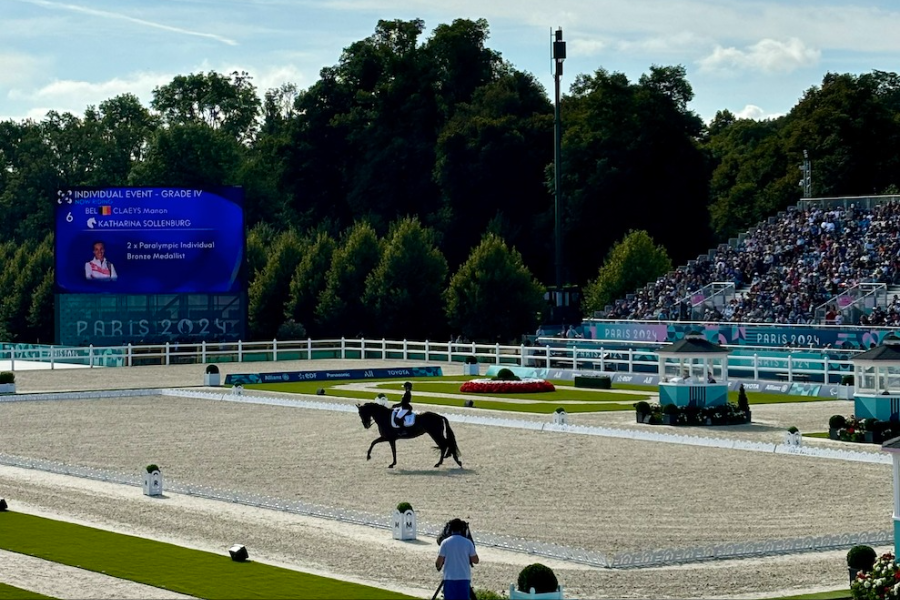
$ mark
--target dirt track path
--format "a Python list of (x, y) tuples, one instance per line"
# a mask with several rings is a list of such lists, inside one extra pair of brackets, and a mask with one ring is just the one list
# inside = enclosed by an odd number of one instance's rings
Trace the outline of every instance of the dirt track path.
[[(411, 501), (421, 522), (440, 524), (457, 515), (471, 522), (473, 530), (588, 549), (606, 553), (890, 529), (891, 467), (654, 443), (454, 424), (466, 469), (433, 469), (434, 456), (424, 440), (398, 444), (399, 468), (388, 471), (389, 449), (378, 446), (370, 463), (363, 459), (372, 436), (353, 414), (164, 397), (0, 404), (0, 442), (5, 453), (134, 473), (150, 461), (162, 465), (166, 479), (388, 515), (398, 501)], [(394, 542), (389, 532), (177, 496), (160, 502), (144, 497), (138, 489), (0, 467), (0, 494), (31, 509), (198, 547), (224, 549), (237, 540), (262, 559), (430, 596), (437, 581), (431, 565), (436, 548), (431, 538), (414, 543)], [(617, 571), (539, 560), (551, 564), (572, 597), (720, 598), (738, 594), (764, 595), (845, 585), (844, 551), (661, 569)], [(19, 380), (21, 391), (100, 386), (104, 388), (198, 385), (203, 369), (186, 367), (91, 370), (87, 372), (23, 373)], [(504, 591), (531, 556), (483, 548), (483, 564), (476, 568), (476, 586)], [(775, 421), (814, 422), (823, 407), (809, 404), (763, 410)], [(583, 415), (592, 421), (626, 425), (625, 415)], [(774, 436), (779, 424), (746, 430), (743, 435)], [(310, 370), (310, 362), (292, 368), (280, 362), (276, 370)]]

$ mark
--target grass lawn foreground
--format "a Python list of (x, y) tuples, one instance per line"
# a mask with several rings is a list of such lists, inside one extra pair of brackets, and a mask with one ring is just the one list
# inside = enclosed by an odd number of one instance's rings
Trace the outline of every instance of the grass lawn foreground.
[[(19, 553), (209, 600), (238, 598), (247, 599), (399, 599), (412, 597), (386, 590), (328, 578), (255, 562), (239, 562), (232, 561), (225, 548), (222, 555), (181, 547), (171, 544), (10, 511), (0, 512), (0, 548)], [(23, 596), (12, 586), (0, 587), (0, 598), (41, 598), (41, 595)]]

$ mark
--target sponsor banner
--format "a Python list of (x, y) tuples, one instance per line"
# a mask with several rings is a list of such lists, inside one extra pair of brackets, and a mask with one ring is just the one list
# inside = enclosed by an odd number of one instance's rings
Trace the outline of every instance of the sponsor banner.
[(855, 326), (840, 327), (830, 326), (804, 326), (800, 325), (778, 326), (749, 324), (693, 323), (649, 321), (619, 321), (599, 322), (588, 320), (581, 326), (585, 338), (603, 342), (649, 342), (670, 343), (681, 339), (686, 333), (699, 329), (705, 333), (707, 340), (723, 345), (742, 345), (751, 346), (820, 348), (828, 345), (835, 349), (857, 350), (870, 348), (879, 345), (885, 336), (894, 330), (887, 328), (871, 328)]
[(378, 379), (428, 377), (442, 377), (442, 368), (428, 366), (409, 368), (405, 367), (393, 368), (310, 371), (261, 373), (249, 374), (226, 374), (225, 385), (271, 383), (283, 383), (303, 381), (314, 381), (364, 379)]

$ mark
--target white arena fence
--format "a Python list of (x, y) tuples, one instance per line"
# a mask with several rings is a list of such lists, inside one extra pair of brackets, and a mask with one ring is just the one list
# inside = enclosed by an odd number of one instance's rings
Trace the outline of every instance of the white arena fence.
[[(888, 545), (893, 543), (893, 531), (875, 531), (846, 534), (834, 534), (785, 539), (732, 542), (685, 548), (669, 548), (619, 553), (611, 555), (549, 543), (535, 542), (513, 537), (479, 532), (474, 535), (476, 544), (602, 568), (641, 568), (716, 560), (746, 558), (845, 549), (857, 544)], [(890, 457), (882, 453), (849, 451), (812, 447), (801, 447), (741, 440), (660, 433), (627, 429), (556, 424), (534, 421), (453, 414), (447, 414), (448, 421), (532, 430), (553, 433), (590, 435), (648, 441), (859, 462), (890, 464)], [(167, 480), (167, 489), (175, 493), (389, 530), (392, 526), (391, 517), (364, 512), (337, 508)], [(315, 401), (243, 394), (219, 393), (178, 389), (137, 389), (133, 390), (1, 395), (0, 403), (57, 400), (84, 400), (136, 396), (170, 396), (353, 413), (357, 408), (352, 404)], [(138, 487), (142, 486), (142, 473), (129, 474), (45, 460), (38, 460), (0, 453), (0, 464)], [(422, 535), (437, 538), (444, 526), (418, 521)]]
[[(474, 356), (481, 364), (529, 367), (563, 373), (601, 374), (632, 373), (640, 375), (658, 374), (659, 355), (650, 347), (627, 348), (586, 339), (540, 338), (541, 346), (395, 340), (339, 339), (249, 342), (227, 342), (183, 344), (66, 347), (49, 345), (5, 344), (0, 349), (0, 363), (6, 369), (16, 371), (16, 361), (41, 362), (53, 369), (61, 365), (80, 365), (88, 367), (124, 367), (150, 365), (274, 362), (292, 360), (357, 359), (418, 361), (453, 364), (464, 363), (467, 357)], [(809, 350), (797, 349), (805, 353), (804, 357), (759, 355), (728, 356), (726, 360), (729, 376), (741, 375), (745, 379), (761, 380), (808, 381), (812, 378), (825, 383), (839, 383), (842, 375), (853, 369), (849, 358), (839, 359), (832, 357), (809, 358)]]

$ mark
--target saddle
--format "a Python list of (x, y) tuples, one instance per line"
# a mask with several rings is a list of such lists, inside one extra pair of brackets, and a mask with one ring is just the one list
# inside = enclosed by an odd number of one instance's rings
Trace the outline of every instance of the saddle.
[[(410, 411), (403, 418), (403, 427), (412, 427), (415, 422), (415, 413)], [(391, 423), (394, 428), (400, 428), (397, 424), (397, 419), (400, 411), (405, 410), (400, 408), (393, 408), (391, 415)]]

